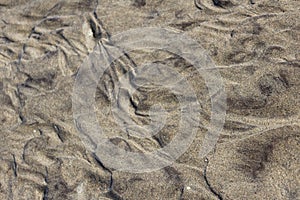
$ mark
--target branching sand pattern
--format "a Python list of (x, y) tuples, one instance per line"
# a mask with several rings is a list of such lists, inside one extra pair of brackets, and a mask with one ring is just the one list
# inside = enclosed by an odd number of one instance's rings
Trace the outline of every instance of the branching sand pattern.
[[(159, 199), (299, 199), (299, 153), (300, 99), (299, 1), (202, 0), (155, 1), (151, 0), (91, 0), (87, 1), (64, 0), (34, 1), (26, 0), (10, 1), (2, 0), (0, 4), (0, 113), (0, 199)], [(208, 52), (215, 64), (214, 70), (218, 69), (224, 81), (227, 95), (227, 112), (225, 125), (215, 149), (204, 159), (199, 159), (198, 154), (210, 121), (211, 111), (211, 100), (203, 78), (192, 65), (182, 58), (169, 52), (159, 51), (134, 51), (115, 61), (100, 80), (95, 96), (97, 121), (114, 144), (120, 148), (133, 152), (149, 152), (162, 147), (169, 143), (177, 134), (180, 115), (178, 100), (170, 91), (153, 87), (141, 87), (136, 94), (130, 95), (130, 109), (128, 113), (137, 124), (143, 125), (151, 123), (148, 110), (159, 101), (167, 112), (166, 124), (157, 135), (146, 139), (135, 138), (123, 132), (111, 112), (111, 91), (122, 75), (129, 71), (133, 72), (145, 63), (153, 62), (167, 65), (185, 77), (196, 93), (200, 106), (200, 123), (196, 137), (188, 150), (173, 165), (151, 173), (132, 174), (108, 168), (82, 142), (72, 116), (72, 91), (78, 69), (97, 44), (101, 44), (103, 52), (115, 47), (109, 40), (111, 35), (134, 28), (150, 26), (168, 27), (182, 31), (200, 43)], [(106, 57), (109, 62), (110, 56), (107, 52)]]

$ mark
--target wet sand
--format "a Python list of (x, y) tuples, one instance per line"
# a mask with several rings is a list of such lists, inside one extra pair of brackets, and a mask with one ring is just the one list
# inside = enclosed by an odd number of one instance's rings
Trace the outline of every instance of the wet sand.
[[(300, 88), (299, 13), (300, 1), (249, 0), (190, 0), (166, 1), (142, 0), (107, 0), (95, 1), (71, 0), (61, 1), (57, 0), (41, 1), (19, 0), (15, 1), (1, 0), (0, 5), (0, 114), (0, 199), (127, 199), (131, 200), (146, 199), (184, 199), (188, 200), (213, 199), (298, 199), (300, 194), (299, 185), (299, 140), (300, 112), (299, 107)], [(74, 122), (72, 99), (74, 86), (79, 69), (98, 44), (109, 52), (114, 46), (109, 42), (110, 36), (132, 29), (142, 27), (165, 27), (176, 32), (182, 32), (199, 43), (214, 62), (215, 68), (211, 71), (218, 71), (222, 77), (226, 94), (226, 119), (216, 145), (208, 155), (200, 159), (198, 155), (207, 132), (211, 115), (211, 98), (203, 75), (179, 55), (161, 50), (135, 50), (117, 59), (99, 80), (95, 94), (95, 113), (99, 124), (109, 140), (121, 149), (131, 152), (150, 152), (164, 147), (172, 141), (179, 132), (180, 117), (182, 113), (178, 107), (181, 101), (169, 90), (153, 85), (141, 88), (134, 94), (127, 93), (129, 109), (126, 113), (135, 124), (148, 125), (152, 122), (149, 113), (153, 105), (160, 103), (167, 113), (166, 122), (157, 134), (148, 138), (134, 137), (134, 131), (123, 131), (116, 118), (124, 119), (120, 113), (114, 116), (112, 112), (112, 92), (117, 83), (124, 74), (147, 63), (159, 63), (167, 66), (185, 78), (195, 93), (201, 106), (200, 123), (195, 137), (188, 149), (171, 165), (153, 172), (137, 173), (123, 172), (106, 166), (106, 161), (95, 153), (93, 144), (86, 145), (79, 128)], [(110, 59), (108, 52), (104, 58)]]

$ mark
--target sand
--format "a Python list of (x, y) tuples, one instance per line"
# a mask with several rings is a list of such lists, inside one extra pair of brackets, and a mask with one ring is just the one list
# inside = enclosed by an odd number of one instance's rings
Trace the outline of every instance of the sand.
[[(277, 0), (194, 0), (163, 1), (145, 0), (47, 0), (0, 0), (0, 103), (0, 199), (65, 199), (126, 199), (130, 200), (175, 199), (196, 200), (205, 199), (299, 199), (300, 193), (299, 161), (300, 101), (299, 1)], [(130, 41), (131, 51), (125, 52), (122, 46)], [(198, 71), (197, 63), (210, 69)], [(160, 152), (153, 157), (148, 156), (149, 152)], [(122, 56), (114, 60), (113, 56), (121, 52)], [(211, 126), (211, 118), (216, 119), (216, 124)], [(188, 43), (186, 37), (198, 43)], [(209, 151), (199, 156), (202, 149)], [(122, 38), (119, 44), (113, 39)], [(156, 27), (157, 32), (147, 27)], [(168, 49), (159, 48), (168, 45)], [(170, 150), (168, 144), (174, 144)]]

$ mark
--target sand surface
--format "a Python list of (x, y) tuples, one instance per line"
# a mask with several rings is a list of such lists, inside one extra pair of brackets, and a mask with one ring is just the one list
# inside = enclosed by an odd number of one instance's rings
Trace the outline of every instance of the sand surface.
[[(299, 35), (300, 1), (294, 0), (134, 0), (0, 0), (0, 195), (0, 199), (33, 200), (99, 199), (158, 200), (244, 199), (251, 200), (270, 199), (295, 200), (300, 198), (299, 156), (300, 152), (300, 52)], [(122, 49), (110, 39), (115, 35), (134, 29), (145, 30), (122, 40), (134, 42), (149, 38), (162, 45), (164, 36), (154, 38), (153, 33), (146, 27), (157, 27), (176, 33), (182, 33), (200, 44), (206, 51), (214, 65), (209, 74), (216, 73), (215, 79), (202, 73), (180, 55), (160, 49), (147, 49), (147, 42), (142, 43), (144, 48), (136, 49), (119, 57), (97, 78), (99, 72), (91, 73), (91, 78), (81, 82), (78, 78), (84, 66), (89, 66), (91, 70), (99, 61), (110, 63), (113, 52)], [(127, 152), (142, 155), (165, 147), (173, 141), (177, 141), (170, 155), (162, 153), (156, 162), (148, 162), (148, 169), (176, 157), (171, 164), (150, 172), (135, 173), (117, 169), (123, 166), (142, 169), (145, 159), (128, 161), (126, 156), (117, 157), (109, 147), (100, 149), (96, 133), (99, 128), (95, 128), (93, 137), (82, 133), (98, 123), (106, 138), (118, 148)], [(217, 121), (222, 127), (217, 138), (217, 143), (207, 155), (199, 158), (199, 153), (205, 143), (212, 116), (212, 100), (218, 92), (212, 94), (206, 80), (221, 81), (227, 98), (217, 108), (226, 111), (223, 122)], [(85, 116), (86, 109), (80, 110), (80, 105), (89, 105), (90, 99), (94, 100), (90, 107), (96, 117), (85, 125), (76, 123), (77, 112)], [(186, 150), (180, 142), (190, 137), (186, 135), (175, 139), (182, 131), (197, 130)], [(173, 41), (173, 49), (185, 47), (184, 52), (193, 52), (193, 45), (186, 45), (185, 41)], [(90, 93), (92, 86), (86, 83), (94, 78), (98, 79), (92, 98), (85, 98), (84, 92)], [(160, 86), (177, 83), (182, 95), (175, 95), (171, 88)], [(74, 99), (74, 87), (77, 83), (86, 85), (78, 90), (83, 98)], [(179, 107), (184, 100), (194, 106), (189, 112)], [(199, 111), (198, 125), (194, 123), (194, 111)], [(190, 121), (180, 127), (182, 114)], [(156, 82), (144, 86), (145, 80)], [(194, 55), (202, 51), (195, 47)], [(202, 62), (202, 57), (193, 56)], [(134, 85), (137, 90), (130, 90)]]

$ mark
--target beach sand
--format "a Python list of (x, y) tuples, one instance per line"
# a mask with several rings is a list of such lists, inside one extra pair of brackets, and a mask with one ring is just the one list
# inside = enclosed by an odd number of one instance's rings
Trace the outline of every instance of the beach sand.
[[(299, 182), (300, 124), (300, 55), (299, 34), (300, 2), (296, 0), (214, 0), (166, 0), (162, 1), (148, 0), (71, 0), (0, 0), (0, 6), (0, 150), (0, 199), (40, 199), (47, 200), (86, 199), (171, 200), (230, 199), (234, 200), (287, 199), (294, 200), (300, 198)], [(93, 97), (96, 120), (105, 135), (116, 147), (132, 153), (146, 153), (165, 147), (180, 133), (180, 118), (184, 111), (180, 109), (181, 100), (168, 89), (154, 84), (139, 88), (133, 93), (122, 93), (120, 97), (127, 99), (128, 110), (113, 113), (116, 85), (127, 72), (132, 73), (146, 63), (165, 65), (185, 79), (196, 95), (200, 110), (199, 121), (195, 137), (186, 151), (182, 152), (171, 165), (149, 172), (135, 173), (117, 170), (108, 165), (120, 162), (112, 157), (110, 161), (101, 157), (101, 152), (109, 151), (98, 147), (96, 142), (83, 137), (80, 127), (74, 123), (74, 108), (80, 109), (74, 105), (74, 88), (81, 66), (91, 65), (88, 57), (98, 44), (106, 62), (110, 61), (110, 49), (117, 48), (109, 41), (112, 36), (134, 28), (159, 27), (183, 34), (200, 44), (215, 65), (209, 72), (219, 72), (227, 96), (222, 108), (226, 110), (226, 116), (217, 143), (208, 154), (200, 158), (199, 154), (207, 133), (212, 111), (212, 96), (202, 74), (180, 55), (160, 49), (145, 49), (134, 50), (116, 59), (99, 79)], [(141, 126), (151, 124), (149, 110), (153, 109), (154, 117), (159, 124), (161, 114), (152, 106), (158, 103), (163, 107), (167, 114), (163, 125), (156, 135), (146, 138), (139, 138), (127, 127), (118, 120), (128, 120)], [(150, 78), (158, 79), (168, 71), (160, 71)], [(139, 80), (143, 80), (145, 73), (139, 73)], [(185, 131), (197, 127), (185, 126)], [(88, 85), (80, 91), (89, 91)], [(145, 38), (153, 33), (144, 32)], [(117, 104), (118, 110), (123, 108)]]

